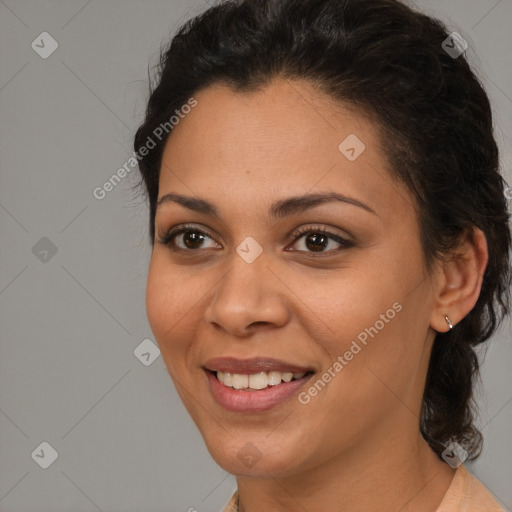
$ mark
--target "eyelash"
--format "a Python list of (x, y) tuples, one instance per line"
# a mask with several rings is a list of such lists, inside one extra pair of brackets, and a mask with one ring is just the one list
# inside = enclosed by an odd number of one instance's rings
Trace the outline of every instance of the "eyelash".
[[(306, 235), (313, 234), (322, 234), (342, 245), (342, 247), (332, 250), (317, 253), (310, 251), (298, 251), (315, 256), (330, 255), (335, 252), (348, 248), (353, 247), (354, 243), (349, 241), (334, 233), (322, 227), (311, 228), (310, 226), (300, 228), (290, 236), (294, 237), (293, 243), (296, 243), (298, 240)], [(206, 231), (193, 226), (194, 225), (184, 225), (170, 229), (163, 237), (158, 239), (158, 242), (164, 245), (174, 252), (196, 252), (202, 249), (183, 249), (176, 246), (173, 239), (179, 235), (190, 231), (212, 239), (214, 238)]]

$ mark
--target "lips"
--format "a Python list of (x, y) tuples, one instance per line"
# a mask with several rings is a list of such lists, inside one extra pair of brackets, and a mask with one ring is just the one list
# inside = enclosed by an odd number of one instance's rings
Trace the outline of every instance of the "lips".
[(314, 371), (313, 368), (300, 365), (280, 360), (260, 357), (247, 359), (239, 359), (232, 357), (220, 357), (210, 359), (204, 364), (204, 368), (212, 372), (224, 372), (234, 374), (245, 374), (249, 375), (264, 372), (278, 371), (284, 373), (305, 373)]
[(251, 413), (261, 413), (282, 406), (286, 403), (290, 404), (292, 398), (312, 377), (312, 373), (306, 373), (302, 378), (288, 382), (284, 382), (258, 390), (250, 389), (235, 389), (227, 386), (219, 381), (219, 380), (212, 371), (205, 370), (205, 374), (210, 392), (216, 403), (226, 410), (232, 412), (248, 414)]

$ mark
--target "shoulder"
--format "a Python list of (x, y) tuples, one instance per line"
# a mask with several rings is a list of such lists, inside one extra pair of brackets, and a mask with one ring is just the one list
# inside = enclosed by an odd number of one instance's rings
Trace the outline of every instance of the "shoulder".
[(441, 503), (436, 512), (504, 512), (504, 510), (498, 503), (488, 489), (467, 470), (463, 464), (457, 470), (450, 486)]

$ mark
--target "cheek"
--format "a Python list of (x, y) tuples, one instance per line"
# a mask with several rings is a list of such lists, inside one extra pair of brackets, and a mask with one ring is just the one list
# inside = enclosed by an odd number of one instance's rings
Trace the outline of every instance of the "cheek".
[[(395, 412), (401, 412), (416, 411), (420, 382), (418, 377), (421, 372), (422, 360), (424, 356), (422, 338), (409, 329), (415, 320), (411, 318), (415, 311), (404, 301), (400, 300), (401, 310), (391, 318), (392, 314), (386, 315), (387, 301), (382, 302), (384, 307), (365, 308), (365, 319), (360, 318), (360, 328), (359, 333), (338, 343), (332, 354), (332, 360), (341, 355), (343, 359), (338, 367), (339, 371), (333, 379), (334, 385), (328, 389), (329, 402), (340, 404), (340, 409), (331, 407), (341, 425), (354, 436), (362, 435), (378, 425)], [(382, 312), (388, 320), (388, 324), (379, 318)]]
[(323, 295), (321, 301), (329, 303), (328, 310), (316, 309), (333, 331), (332, 339), (322, 347), (329, 355), (331, 372), (337, 376), (331, 380), (336, 383), (331, 388), (333, 400), (351, 404), (356, 409), (365, 403), (379, 409), (397, 400), (395, 396), (404, 396), (415, 378), (422, 355), (425, 332), (417, 315), (418, 304), (425, 306), (426, 286), (417, 286), (423, 277), (422, 266), (401, 261), (399, 265), (392, 260), (381, 257), (378, 264), (371, 262), (359, 271), (354, 271), (350, 276), (338, 282), (334, 281), (329, 285), (329, 292)]
[(193, 296), (192, 287), (186, 286), (179, 277), (179, 273), (173, 270), (167, 265), (160, 263), (156, 257), (151, 261), (146, 286), (146, 312), (149, 324), (167, 365), (169, 360), (174, 360), (181, 352), (185, 352), (190, 335), (186, 331), (188, 326), (192, 324), (191, 319), (194, 314), (194, 305), (198, 300)]
[[(408, 313), (403, 309), (379, 331), (380, 323), (375, 327), (376, 319), (367, 327), (362, 327), (360, 331), (363, 335), (341, 339), (331, 347), (330, 355), (333, 362), (328, 369), (324, 369), (324, 375), (330, 382), (318, 392), (311, 390), (318, 395), (311, 399), (311, 407), (315, 409), (315, 416), (319, 418), (315, 428), (324, 431), (326, 438), (336, 438), (340, 431), (344, 432), (342, 443), (352, 443), (369, 435), (373, 431), (378, 430), (396, 411), (400, 411), (409, 400), (408, 396), (413, 383), (420, 356), (412, 340), (405, 340), (404, 316)], [(369, 319), (373, 312), (380, 314), (380, 307), (375, 310), (366, 310)], [(409, 409), (415, 406), (410, 404)]]

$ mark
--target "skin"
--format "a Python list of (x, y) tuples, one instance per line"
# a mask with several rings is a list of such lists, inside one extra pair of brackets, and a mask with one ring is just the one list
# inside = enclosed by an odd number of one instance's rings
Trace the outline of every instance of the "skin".
[[(487, 260), (485, 237), (478, 229), (467, 234), (455, 256), (428, 273), (419, 239), (419, 228), (412, 195), (391, 177), (386, 156), (380, 148), (378, 127), (362, 114), (323, 95), (304, 82), (277, 80), (252, 93), (237, 93), (218, 83), (193, 95), (199, 104), (175, 127), (166, 144), (159, 181), (159, 198), (171, 192), (204, 198), (216, 205), (221, 219), (194, 212), (177, 203), (167, 202), (157, 209), (155, 243), (150, 263), (146, 294), (147, 316), (168, 370), (187, 409), (203, 437), (210, 454), (220, 466), (237, 477), (242, 512), (301, 510), (435, 512), (451, 482), (455, 471), (436, 456), (419, 433), (420, 407), (431, 347), (436, 333), (447, 331), (446, 314), (455, 326), (472, 308), (478, 297)], [(269, 411), (251, 414), (226, 411), (212, 398), (202, 366), (208, 358), (223, 356), (242, 358), (267, 356), (314, 368), (316, 381), (367, 327), (373, 326), (397, 302), (403, 307), (306, 406), (293, 397)], [(375, 213), (351, 204), (333, 201), (279, 220), (268, 217), (269, 206), (275, 201), (291, 196), (332, 191), (351, 197), (369, 206)], [(186, 223), (210, 233), (197, 245), (190, 244), (190, 233), (178, 235), (173, 241), (184, 250), (175, 253), (159, 241), (170, 228)], [(353, 243), (346, 247), (329, 238), (323, 250), (309, 236), (290, 237), (300, 226), (327, 229)], [(367, 148), (355, 161), (349, 161), (337, 147), (350, 134), (356, 134)], [(235, 250), (250, 235), (264, 250), (254, 262), (248, 264)], [(236, 455), (250, 441), (262, 455), (251, 468)]]

